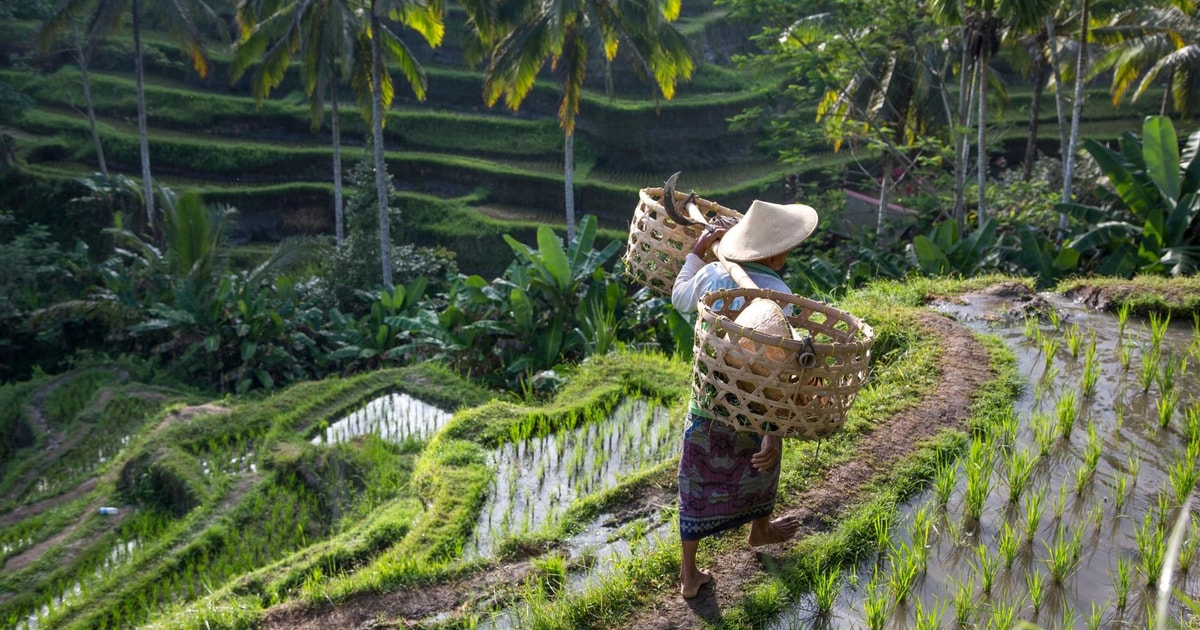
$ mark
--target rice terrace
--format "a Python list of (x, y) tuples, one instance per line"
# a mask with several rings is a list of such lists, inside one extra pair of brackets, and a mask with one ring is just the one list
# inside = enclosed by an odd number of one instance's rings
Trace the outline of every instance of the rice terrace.
[[(654, 0), (441, 3), (423, 0), (0, 0), (0, 587), (0, 629), (156, 629), (865, 628), (1200, 629), (1200, 164), (1197, 2), (1090, 2)], [(684, 470), (698, 408), (729, 433), (783, 442), (769, 539), (748, 519), (698, 542), (695, 572), (688, 573)], [(811, 219), (803, 235), (771, 234), (792, 249), (728, 261), (755, 207)], [(682, 308), (672, 290), (694, 272), (719, 268), (737, 288), (708, 291)], [(790, 287), (789, 296), (743, 283), (747, 270)]]

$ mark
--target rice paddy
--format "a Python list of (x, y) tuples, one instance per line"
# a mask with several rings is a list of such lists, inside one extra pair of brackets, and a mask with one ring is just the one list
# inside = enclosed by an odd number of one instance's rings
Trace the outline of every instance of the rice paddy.
[[(1028, 386), (1013, 405), (1018, 424), (1013, 443), (1005, 443), (1002, 422), (976, 434), (959, 464), (943, 468), (926, 492), (902, 508), (900, 518), (880, 541), (879, 558), (844, 580), (835, 603), (818, 605), (830, 627), (900, 628), (977, 627), (1009, 628), (1020, 622), (1047, 628), (1151, 627), (1162, 614), (1169, 626), (1193, 627), (1198, 619), (1176, 596), (1163, 611), (1156, 610), (1158, 582), (1167, 563), (1168, 539), (1174, 525), (1187, 521), (1169, 583), (1180, 594), (1200, 594), (1200, 575), (1193, 563), (1200, 540), (1194, 500), (1200, 469), (1200, 381), (1194, 373), (1200, 330), (1155, 316), (1140, 322), (1125, 311), (1113, 317), (1049, 295), (1053, 315), (1016, 320), (993, 316), (1011, 305), (981, 296), (967, 304), (941, 307), (980, 332), (1000, 336), (1015, 352)], [(774, 621), (774, 628), (812, 627), (814, 602), (830, 597), (824, 585)]]

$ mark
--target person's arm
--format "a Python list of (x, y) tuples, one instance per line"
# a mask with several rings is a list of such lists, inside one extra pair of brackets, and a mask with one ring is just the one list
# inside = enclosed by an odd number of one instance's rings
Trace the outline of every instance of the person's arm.
[(686, 259), (674, 283), (672, 293), (672, 305), (681, 312), (696, 312), (699, 298), (706, 287), (702, 286), (705, 282), (697, 276), (706, 264), (702, 257), (717, 239), (718, 240), (728, 229), (722, 227), (711, 229), (707, 229), (700, 235)]

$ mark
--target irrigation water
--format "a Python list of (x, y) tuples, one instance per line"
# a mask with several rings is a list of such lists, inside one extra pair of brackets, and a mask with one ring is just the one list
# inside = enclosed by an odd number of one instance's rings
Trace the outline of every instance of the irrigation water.
[(573, 500), (613, 487), (624, 477), (669, 458), (678, 447), (676, 427), (672, 427), (667, 408), (640, 399), (628, 398), (621, 401), (607, 418), (570, 431), (541, 436), (505, 445), (489, 454), (489, 465), (497, 472), (488, 490), (488, 497), (480, 513), (473, 541), (464, 553), (465, 557), (486, 557), (494, 551), (498, 542), (511, 535), (530, 534), (554, 525)]
[(434, 406), (402, 393), (393, 393), (374, 399), (352, 413), (330, 425), (323, 433), (312, 439), (313, 444), (344, 442), (356, 436), (372, 433), (387, 441), (402, 442), (411, 439), (423, 440), (431, 436), (443, 427), (450, 418), (450, 414)]
[[(772, 628), (825, 627), (901, 628), (1010, 627), (1023, 621), (1044, 628), (1152, 628), (1156, 595), (1168, 538), (1181, 510), (1191, 510), (1191, 524), (1172, 582), (1174, 592), (1195, 598), (1200, 592), (1200, 564), (1193, 560), (1200, 536), (1194, 492), (1200, 468), (1200, 323), (1118, 317), (1093, 311), (1055, 295), (1038, 295), (1032, 301), (1045, 307), (1041, 317), (1019, 298), (975, 294), (938, 308), (978, 332), (999, 337), (1011, 348), (1026, 382), (1009, 417), (997, 420), (984, 438), (976, 437), (957, 464), (946, 465), (935, 477), (932, 488), (902, 508), (896, 523), (878, 523), (883, 550), (857, 570), (837, 575), (833, 593), (808, 593), (771, 624)], [(1167, 627), (1197, 627), (1177, 596), (1172, 598)]]

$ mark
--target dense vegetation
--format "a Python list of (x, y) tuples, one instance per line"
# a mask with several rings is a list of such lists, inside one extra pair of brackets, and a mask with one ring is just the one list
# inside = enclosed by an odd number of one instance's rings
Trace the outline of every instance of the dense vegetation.
[[(574, 13), (556, 22), (538, 11), (601, 11), (609, 3), (461, 3), (453, 6), (403, 1), (150, 3), (72, 0), (61, 3), (0, 1), (0, 268), (0, 469), (10, 509), (106, 473), (96, 494), (0, 532), (21, 549), (112, 496), (147, 510), (60, 568), (52, 553), (27, 572), (5, 577), (2, 620), (15, 619), (64, 591), (72, 574), (94, 571), (118, 536), (158, 539), (171, 558), (124, 585), (122, 573), (90, 596), (110, 604), (56, 613), (80, 627), (146, 620), (208, 592), (229, 626), (257, 621), (266, 606), (301, 595), (313, 599), (449, 579), (485, 475), (479, 450), (611, 410), (617, 394), (588, 388), (608, 370), (617, 390), (678, 403), (680, 360), (691, 352), (691, 327), (662, 296), (628, 283), (619, 257), (638, 192), (682, 168), (684, 185), (736, 209), (757, 198), (810, 203), (821, 211), (822, 228), (788, 264), (788, 284), (816, 297), (839, 301), (878, 280), (1006, 274), (1043, 288), (1138, 277), (1173, 278), (1172, 288), (1194, 296), (1200, 255), (1200, 136), (1192, 117), (1200, 89), (1194, 52), (1200, 9), (1195, 3), (951, 2), (633, 2), (626, 14)], [(359, 444), (324, 453), (306, 447), (319, 427), (376, 394), (409, 388), (448, 409), (481, 405), (476, 428), (460, 419), (434, 444)], [(140, 436), (113, 467), (71, 472), (57, 491), (28, 493), (48, 430), (79, 434), (80, 453), (101, 428)], [(864, 301), (880, 331), (878, 376), (886, 382), (898, 354), (926, 355), (884, 305)], [(309, 526), (262, 533), (271, 549), (236, 548), (232, 532), (272, 504)], [(231, 416), (151, 430), (169, 407), (227, 395), (238, 401)], [(233, 492), (201, 462), (264, 449), (262, 474)], [(566, 25), (523, 63), (504, 46), (549, 24)], [(360, 475), (367, 498), (333, 496), (340, 474)], [(437, 484), (448, 479), (471, 491), (457, 498)], [(1197, 305), (1182, 299), (1166, 308), (1190, 315)], [(273, 575), (259, 568), (287, 557), (290, 565)], [(436, 513), (420, 511), (432, 498), (449, 502)], [(610, 38), (608, 48), (588, 49), (588, 38)], [(30, 417), (30, 404), (45, 402), (46, 417)], [(425, 526), (449, 513), (444, 530)], [(380, 462), (401, 461), (393, 477)], [(371, 515), (358, 530), (349, 519)]]

